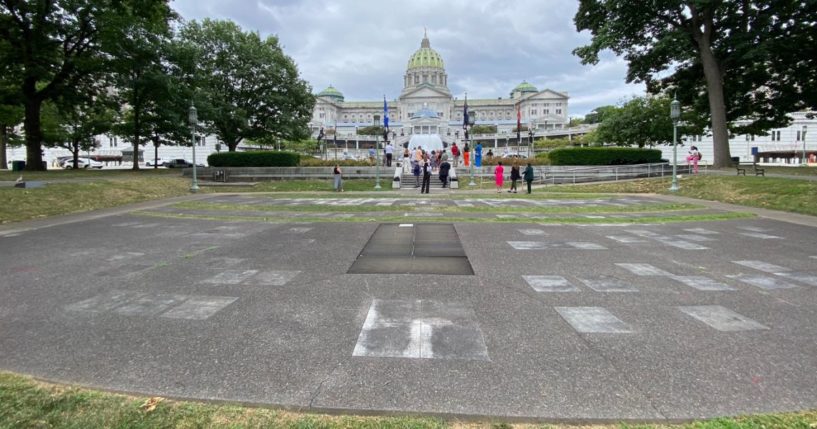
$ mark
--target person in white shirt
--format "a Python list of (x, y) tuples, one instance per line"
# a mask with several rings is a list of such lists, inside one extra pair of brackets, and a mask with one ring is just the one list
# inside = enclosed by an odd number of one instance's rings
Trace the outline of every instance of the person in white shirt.
[(391, 143), (390, 141), (385, 148), (386, 160), (386, 167), (390, 167), (392, 163), (393, 153), (394, 149)]

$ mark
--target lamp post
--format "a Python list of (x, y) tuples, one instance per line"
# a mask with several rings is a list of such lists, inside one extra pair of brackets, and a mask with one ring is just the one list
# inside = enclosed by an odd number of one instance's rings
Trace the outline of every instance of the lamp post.
[(198, 192), (199, 188), (197, 181), (197, 176), (196, 157), (195, 153), (196, 139), (196, 127), (198, 119), (197, 116), (197, 110), (192, 103), (189, 109), (189, 115), (188, 117), (191, 128), (192, 148), (193, 167), (192, 174), (192, 183), (190, 188), (190, 192), (194, 193)]
[[(476, 119), (475, 115), (468, 115), (468, 128), (465, 133), (465, 139), (467, 145), (468, 143), (470, 133), (468, 131), (469, 128), (472, 131)], [(476, 186), (474, 179), (474, 162), (475, 156), (472, 156), (470, 162), (470, 179), (469, 186)], [(471, 147), (472, 154), (475, 154), (475, 148)], [(473, 140), (471, 137), (471, 143)]]
[(673, 124), (673, 158), (672, 181), (670, 189), (671, 192), (677, 192), (679, 189), (677, 175), (677, 126), (681, 113), (681, 108), (680, 103), (675, 95), (671, 105), (670, 117), (671, 117)]
[[(381, 189), (380, 180), (380, 174), (379, 167), (380, 163), (379, 140), (379, 133), (375, 133), (375, 151), (376, 179), (376, 183), (374, 189), (379, 190)], [(373, 118), (374, 122), (374, 126), (379, 127), (380, 115), (374, 115)]]
[(532, 146), (533, 146), (534, 138), (533, 140), (534, 134), (533, 128), (529, 125), (529, 143), (528, 158), (531, 158)]
[(803, 143), (803, 153), (801, 165), (805, 168), (808, 164), (807, 165), (806, 146), (806, 136), (807, 126), (803, 124), (802, 129), (801, 136)]

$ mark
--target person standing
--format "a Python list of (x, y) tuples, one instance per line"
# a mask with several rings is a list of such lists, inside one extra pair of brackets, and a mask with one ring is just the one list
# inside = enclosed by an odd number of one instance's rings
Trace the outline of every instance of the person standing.
[(407, 146), (407, 144), (405, 148), (404, 146), (402, 166), (404, 172), (406, 172), (410, 171), (409, 166), (410, 152)]
[(443, 160), (440, 166), (439, 171), (439, 178), (442, 183), (442, 188), (446, 188), (448, 183), (449, 171), (451, 167), (447, 160)]
[(530, 162), (529, 161), (525, 170), (524, 169), (523, 178), (527, 185), (527, 193), (531, 195), (531, 188), (532, 182), (534, 179), (534, 171)]
[(427, 161), (423, 164), (423, 176), (421, 188), (421, 194), (426, 192), (426, 194), (430, 193), (430, 187), (431, 167)]
[(690, 149), (689, 154), (686, 158), (688, 166), (692, 163), (694, 166), (694, 174), (698, 174), (698, 163), (701, 158), (701, 154), (696, 146), (692, 146)]
[(451, 150), (452, 155), (453, 159), (453, 166), (456, 167), (458, 166), (458, 162), (460, 154), (460, 152), (459, 148), (456, 143), (453, 143)]
[(464, 166), (468, 167), (469, 166), (470, 150), (468, 142), (466, 142), (463, 151)]
[(481, 167), (482, 161), (482, 148), (483, 150), (481, 143), (478, 142), (476, 146), (475, 147), (475, 158), (474, 156), (475, 167)]
[(419, 188), (420, 186), (420, 179), (421, 171), (420, 162), (416, 160), (412, 160), (412, 174), (414, 175), (415, 179), (415, 188)]
[(391, 143), (392, 142), (388, 142), (385, 148), (386, 161), (386, 165), (387, 167), (391, 167), (394, 149)]
[(503, 185), (504, 175), (504, 168), (501, 161), (499, 161), (496, 166), (494, 171), (495, 177), (495, 182), (497, 189), (497, 193), (501, 193)]
[(334, 167), (333, 173), (334, 181), (334, 190), (337, 192), (343, 192), (342, 183), (342, 173), (341, 169), (337, 163)]
[(518, 166), (518, 161), (514, 161), (513, 165), (512, 165), (510, 174), (511, 186), (508, 192), (517, 193), (517, 181), (521, 178), (519, 164)]

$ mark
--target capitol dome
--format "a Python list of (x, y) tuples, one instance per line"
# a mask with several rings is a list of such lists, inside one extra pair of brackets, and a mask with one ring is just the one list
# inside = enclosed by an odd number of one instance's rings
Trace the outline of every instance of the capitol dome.
[(327, 97), (339, 102), (344, 102), (344, 97), (342, 93), (331, 85), (316, 95), (319, 97)]
[(427, 34), (424, 34), (420, 48), (411, 55), (408, 61), (406, 73), (404, 76), (404, 90), (417, 87), (423, 85), (429, 85), (442, 90), (447, 93), (447, 75), (444, 68), (444, 62), (441, 55), (431, 47)]
[(410, 70), (418, 68), (431, 68), (444, 69), (444, 63), (442, 57), (435, 50), (431, 48), (429, 39), (425, 36), (421, 42), (421, 46), (410, 58), (408, 62), (407, 70)]
[(523, 95), (527, 93), (535, 93), (539, 92), (537, 88), (533, 85), (525, 81), (524, 81), (518, 85), (512, 90), (510, 94), (512, 98), (518, 98), (514, 95), (517, 94), (519, 96)]

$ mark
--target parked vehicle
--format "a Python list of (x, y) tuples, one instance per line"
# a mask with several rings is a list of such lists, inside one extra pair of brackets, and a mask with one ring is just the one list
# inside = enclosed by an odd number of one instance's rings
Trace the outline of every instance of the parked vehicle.
[[(104, 163), (97, 161), (87, 158), (78, 158), (78, 168), (83, 169), (91, 168), (102, 169)], [(61, 167), (65, 169), (73, 169), (74, 167), (73, 158), (68, 158), (60, 161), (61, 163)]]
[[(157, 166), (165, 166), (165, 164), (170, 161), (168, 160), (163, 158), (159, 158), (155, 160)], [(145, 163), (146, 166), (150, 167), (154, 166), (154, 159), (148, 159)]]
[[(164, 163), (164, 166), (168, 168), (187, 168), (194, 167), (192, 163), (186, 160), (182, 159), (172, 159)], [(199, 167), (204, 167), (204, 165), (200, 163), (196, 165)]]
[(506, 153), (508, 154), (503, 154), (502, 157), (504, 159), (524, 159), (528, 157), (524, 154), (516, 153)]

